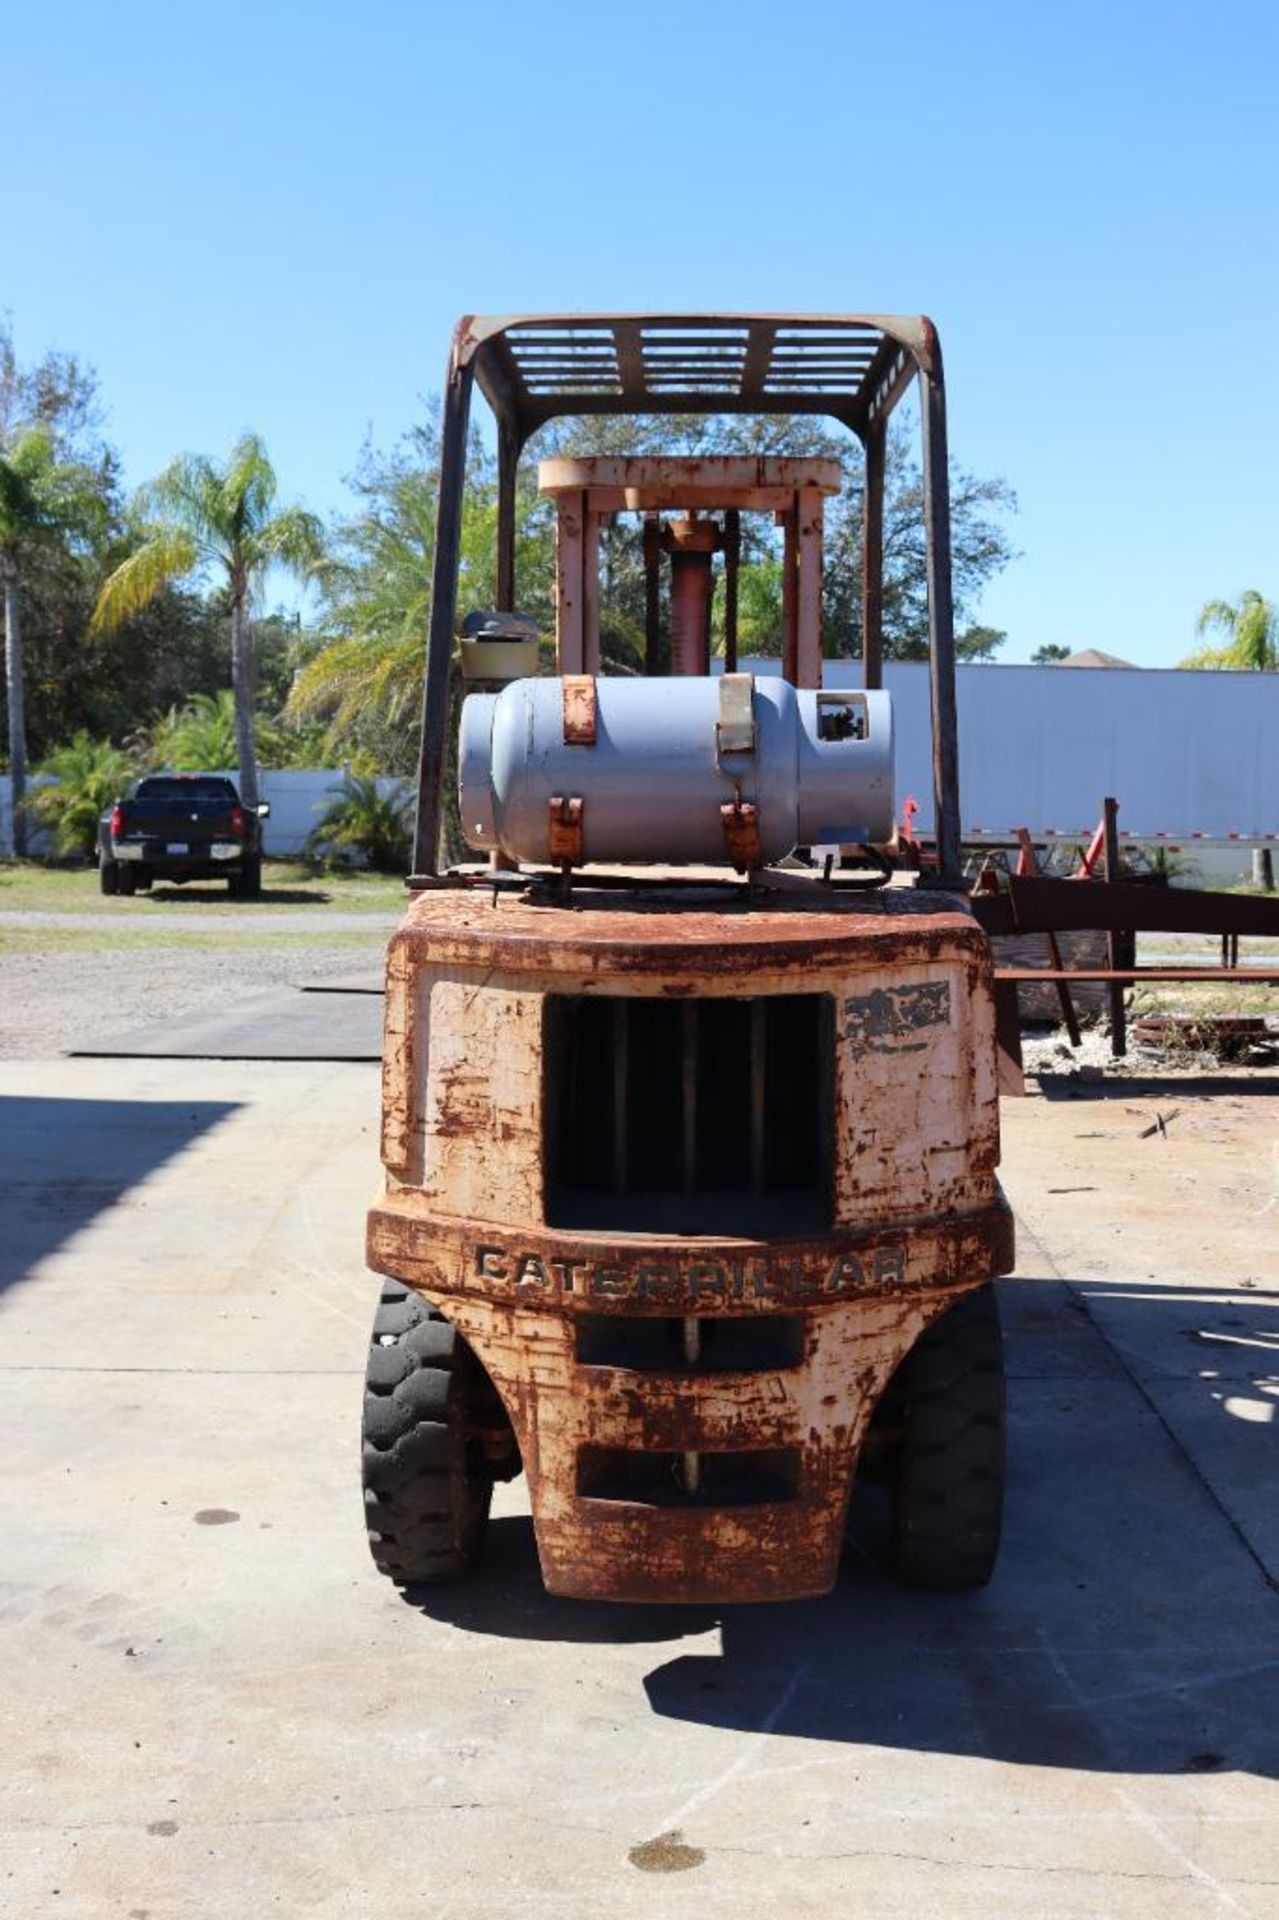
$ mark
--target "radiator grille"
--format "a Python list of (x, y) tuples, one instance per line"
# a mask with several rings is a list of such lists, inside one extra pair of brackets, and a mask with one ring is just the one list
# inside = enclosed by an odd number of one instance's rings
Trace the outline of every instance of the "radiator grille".
[(689, 1000), (559, 995), (547, 997), (545, 1030), (547, 1211), (548, 1224), (629, 1231), (748, 1235), (822, 1231), (829, 1223), (831, 1183), (833, 1012), (827, 995), (789, 995)]

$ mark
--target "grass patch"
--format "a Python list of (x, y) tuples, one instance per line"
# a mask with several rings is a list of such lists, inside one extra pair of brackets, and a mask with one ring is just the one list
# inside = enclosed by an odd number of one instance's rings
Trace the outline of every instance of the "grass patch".
[(301, 957), (316, 949), (349, 947), (380, 955), (385, 949), (385, 938), (376, 930), (346, 929), (308, 934), (303, 930), (225, 930), (157, 931), (144, 925), (131, 927), (108, 921), (99, 927), (0, 926), (0, 956), (66, 952), (114, 952), (136, 950), (159, 956), (167, 952), (270, 949), (291, 950)]
[(306, 908), (377, 913), (401, 910), (409, 897), (401, 879), (382, 874), (320, 872), (305, 862), (269, 860), (263, 866), (263, 898), (257, 902), (232, 900), (224, 883), (198, 881), (182, 888), (159, 880), (150, 893), (125, 898), (101, 895), (96, 866), (58, 867), (34, 861), (0, 861), (0, 912), (45, 911), (101, 914), (104, 918), (144, 915), (153, 908), (190, 907), (245, 909), (269, 915), (273, 910)]

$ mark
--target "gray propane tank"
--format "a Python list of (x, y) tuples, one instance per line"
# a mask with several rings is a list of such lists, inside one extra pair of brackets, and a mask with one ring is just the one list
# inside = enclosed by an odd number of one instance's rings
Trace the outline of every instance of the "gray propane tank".
[[(580, 798), (581, 863), (724, 862), (724, 805), (753, 806), (761, 862), (782, 858), (799, 845), (887, 842), (894, 822), (892, 709), (886, 691), (796, 689), (779, 677), (733, 676), (515, 680), (495, 694), (471, 694), (463, 704), (459, 756), (459, 798), (462, 833), (469, 848), (535, 864), (549, 861), (551, 803)], [(584, 729), (579, 718), (584, 700), (591, 724)]]

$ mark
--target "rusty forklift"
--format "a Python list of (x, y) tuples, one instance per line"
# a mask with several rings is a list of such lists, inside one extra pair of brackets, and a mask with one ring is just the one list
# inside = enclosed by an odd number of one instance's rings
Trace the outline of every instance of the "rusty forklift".
[[(857, 315), (537, 315), (461, 321), (447, 368), (411, 904), (388, 949), (380, 1196), (368, 1216), (368, 1264), (385, 1279), (369, 1352), (363, 1444), (366, 1520), (377, 1567), (405, 1586), (458, 1579), (479, 1564), (494, 1482), (526, 1473), (543, 1580), (553, 1594), (625, 1601), (732, 1603), (820, 1596), (834, 1585), (856, 1469), (888, 1487), (894, 1569), (911, 1584), (960, 1590), (989, 1580), (998, 1546), (1003, 1482), (1003, 1370), (992, 1279), (1012, 1267), (1011, 1219), (995, 1178), (999, 1147), (991, 959), (962, 892), (945, 405), (940, 343), (928, 319)], [(549, 458), (538, 471), (557, 520), (556, 674), (540, 676), (516, 581), (516, 465), (531, 434), (562, 415), (824, 414), (852, 430), (864, 446), (863, 660), (822, 662), (821, 585), (823, 504), (842, 484), (839, 462), (807, 458)], [(918, 382), (928, 559), (935, 857), (908, 862), (894, 829), (891, 700), (881, 687), (884, 476), (888, 420)], [(465, 622), (471, 676), (456, 749), (461, 833), (477, 861), (443, 868), (439, 857), (459, 588), (460, 523), (471, 398), (477, 384), (496, 418), (499, 477), (497, 608)], [(647, 582), (644, 674), (600, 672), (600, 531), (618, 515), (638, 516)], [(738, 668), (736, 588), (744, 513), (781, 530), (781, 673)], [(712, 600), (723, 589), (722, 658), (712, 658)]]

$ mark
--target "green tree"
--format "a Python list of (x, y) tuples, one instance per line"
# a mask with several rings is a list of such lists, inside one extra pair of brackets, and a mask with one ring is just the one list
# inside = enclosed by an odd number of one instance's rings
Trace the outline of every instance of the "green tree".
[(5, 637), (5, 676), (14, 850), (21, 857), (26, 851), (25, 787), (27, 755), (25, 669), (22, 614), (23, 588), (28, 573), (44, 550), (58, 548), (67, 552), (80, 538), (91, 538), (101, 514), (91, 475), (83, 466), (60, 459), (53, 433), (46, 425), (23, 429), (7, 450), (0, 450), (0, 583), (3, 589)]
[(1066, 645), (1059, 643), (1044, 643), (1032, 653), (1031, 660), (1032, 664), (1053, 664), (1064, 660), (1069, 656), (1070, 648)]
[(277, 479), (261, 439), (249, 433), (238, 441), (222, 467), (205, 456), (181, 455), (139, 494), (135, 507), (144, 529), (140, 544), (111, 573), (100, 591), (93, 617), (94, 630), (109, 631), (147, 606), (165, 586), (194, 575), (212, 575), (228, 596), (237, 759), (242, 797), (249, 808), (258, 805), (259, 789), (254, 734), (256, 691), (252, 606), (270, 569), (279, 568), (304, 581), (316, 575), (324, 553), (323, 531), (317, 518), (298, 507), (276, 508)]
[(82, 730), (48, 758), (40, 771), (52, 776), (56, 784), (39, 787), (33, 797), (31, 809), (40, 823), (52, 829), (59, 854), (92, 854), (100, 816), (125, 789), (134, 771), (128, 754)]
[(1279, 671), (1279, 608), (1255, 589), (1246, 589), (1234, 604), (1221, 599), (1209, 602), (1200, 610), (1195, 629), (1201, 635), (1212, 630), (1222, 630), (1230, 637), (1225, 647), (1201, 649), (1179, 663), (1184, 668), (1211, 668), (1247, 671)]
[[(385, 767), (408, 773), (415, 763), (430, 594), (439, 447), (434, 429), (421, 426), (386, 457), (366, 451), (354, 481), (359, 509), (338, 530), (321, 580), (327, 602), (319, 624), (321, 644), (297, 675), (285, 714), (292, 720), (324, 717), (334, 746), (370, 754)], [(550, 641), (554, 628), (554, 514), (537, 490), (534, 461), (555, 454), (794, 454), (850, 459), (851, 441), (813, 421), (778, 417), (717, 420), (698, 416), (639, 420), (603, 416), (557, 423), (541, 431), (520, 470), (517, 492), (517, 599)], [(926, 657), (927, 630), (921, 483), (902, 440), (893, 439), (886, 490), (886, 653), (891, 657)], [(1002, 480), (983, 480), (955, 469), (953, 491), (956, 606), (960, 618), (971, 612), (986, 582), (1013, 556), (1002, 518), (1016, 507), (1013, 494)], [(640, 528), (632, 516), (619, 516), (601, 537), (601, 647), (612, 671), (636, 671), (644, 651), (644, 572)], [(822, 621), (827, 654), (858, 654), (861, 643), (861, 493), (855, 483), (830, 507)], [(781, 641), (781, 568), (774, 529), (746, 515), (739, 585), (739, 643), (743, 653), (778, 653)], [(495, 594), (496, 473), (492, 457), (473, 436), (464, 504), (459, 612), (493, 603)], [(956, 642), (961, 657), (989, 658), (1004, 637), (987, 628), (967, 627)], [(717, 645), (722, 643), (722, 590), (716, 595)]]
[[(431, 588), (439, 457), (438, 434), (423, 426), (410, 433), (386, 456), (366, 448), (352, 482), (358, 501), (357, 511), (337, 528), (319, 581), (326, 600), (319, 627), (320, 645), (298, 671), (284, 714), (290, 722), (325, 721), (330, 749), (369, 755), (389, 771), (407, 773), (415, 766)], [(473, 435), (463, 510), (459, 596), (460, 611), (494, 604), (496, 596), (496, 475), (494, 459)], [(553, 523), (548, 503), (537, 494), (535, 476), (524, 469), (518, 489), (517, 573), (521, 605), (547, 633), (553, 620)]]
[[(149, 758), (153, 766), (188, 771), (225, 771), (238, 765), (238, 740), (234, 698), (229, 689), (193, 695), (183, 706), (173, 708), (148, 730)], [(282, 728), (273, 725), (259, 713), (254, 716), (255, 753), (273, 764), (282, 764), (292, 756)]]

